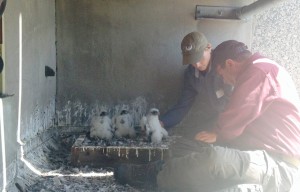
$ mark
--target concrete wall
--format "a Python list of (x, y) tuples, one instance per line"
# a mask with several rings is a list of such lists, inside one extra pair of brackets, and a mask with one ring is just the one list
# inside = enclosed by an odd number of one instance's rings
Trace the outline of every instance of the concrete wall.
[(300, 34), (300, 22), (299, 18), (300, 12), (300, 5), (299, 1), (295, 0), (288, 0), (283, 3), (279, 6), (270, 9), (256, 16), (254, 22), (253, 40), (252, 47), (253, 52), (259, 51), (263, 54), (273, 59), (285, 67), (289, 71), (292, 77), (295, 82), (299, 94), (300, 92), (300, 75), (299, 77), (300, 69), (300, 56), (299, 52), (300, 48), (300, 40), (299, 42)]
[[(14, 94), (14, 96), (3, 99), (4, 112), (4, 140), (6, 141), (1, 140), (2, 147), (5, 147), (5, 152), (1, 147), (1, 183), (5, 182), (3, 179), (6, 170), (7, 184), (16, 175), (16, 159), (20, 160), (20, 146), (17, 142), (18, 138), (26, 146), (31, 139), (36, 137), (46, 129), (50, 128), (53, 124), (54, 114), (54, 102), (56, 82), (56, 77), (45, 77), (45, 66), (49, 66), (55, 70), (56, 66), (55, 31), (55, 1), (51, 0), (9, 0), (3, 18), (3, 25), (4, 43), (3, 56), (5, 63), (5, 68), (3, 72), (4, 93)], [(6, 164), (6, 169), (2, 169), (4, 165), (3, 158)]]
[[(89, 118), (87, 114), (70, 120), (69, 117), (79, 113), (89, 113), (96, 102), (113, 106), (119, 103), (128, 103), (140, 96), (146, 99), (148, 106), (156, 106), (163, 112), (177, 102), (182, 85), (182, 74), (186, 66), (181, 65), (182, 60), (180, 46), (182, 38), (191, 31), (202, 31), (208, 37), (214, 46), (226, 39), (233, 38), (244, 41), (248, 44), (251, 44), (252, 22), (208, 20), (194, 20), (196, 5), (243, 6), (253, 1), (206, 1), (192, 0), (188, 1), (176, 0), (138, 0), (101, 0), (78, 1), (68, 0), (57, 0), (56, 6), (57, 12), (57, 67), (58, 71), (57, 82), (57, 108), (60, 125), (75, 125), (74, 120), (83, 119), (76, 125), (83, 125)], [(90, 107), (91, 109), (87, 111), (82, 110)]]

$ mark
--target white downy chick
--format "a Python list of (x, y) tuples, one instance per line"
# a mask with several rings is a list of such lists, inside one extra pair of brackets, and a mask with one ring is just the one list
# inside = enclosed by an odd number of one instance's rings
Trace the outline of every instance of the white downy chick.
[(117, 115), (113, 118), (113, 122), (115, 130), (115, 136), (119, 138), (122, 137), (129, 135), (131, 137), (135, 137), (136, 135), (136, 131), (135, 133), (133, 118), (129, 111), (128, 107), (125, 106), (124, 108), (123, 106), (118, 115)]
[(93, 138), (105, 139), (109, 140), (112, 139), (113, 134), (112, 133), (112, 123), (107, 111), (106, 110), (102, 110), (99, 116), (94, 116), (91, 121), (90, 137)]
[(143, 116), (140, 121), (141, 133), (147, 136), (148, 137), (150, 133), (150, 129), (148, 121), (147, 116)]
[(168, 136), (168, 132), (161, 126), (158, 116), (159, 118), (159, 110), (155, 108), (151, 108), (153, 109), (150, 109), (148, 114), (147, 115), (147, 123), (149, 127), (149, 134), (151, 134), (151, 142), (157, 144), (161, 142), (163, 138), (167, 138)]

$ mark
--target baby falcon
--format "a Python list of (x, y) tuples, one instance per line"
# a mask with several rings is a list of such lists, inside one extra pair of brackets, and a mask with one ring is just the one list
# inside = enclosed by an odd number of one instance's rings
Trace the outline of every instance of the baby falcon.
[(102, 110), (99, 116), (94, 116), (91, 121), (90, 137), (92, 138), (96, 138), (109, 140), (111, 139), (113, 135), (112, 132), (112, 123), (107, 111), (106, 110)]
[(142, 131), (145, 131), (147, 136), (151, 135), (151, 142), (157, 144), (161, 142), (163, 138), (169, 137), (168, 136), (168, 132), (161, 126), (158, 116), (159, 118), (159, 110), (155, 108), (151, 108), (153, 109), (150, 109), (147, 115), (147, 116), (142, 117), (141, 122), (140, 121)]
[(125, 136), (135, 137), (136, 135), (136, 131), (135, 133), (133, 118), (129, 111), (128, 107), (122, 107), (118, 115), (117, 115), (113, 118), (113, 122), (115, 130), (115, 136), (118, 138)]

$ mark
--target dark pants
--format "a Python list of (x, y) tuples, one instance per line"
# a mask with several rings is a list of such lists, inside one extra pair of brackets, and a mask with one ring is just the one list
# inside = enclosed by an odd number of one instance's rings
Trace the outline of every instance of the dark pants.
[(162, 169), (157, 176), (157, 183), (159, 188), (166, 191), (205, 191), (203, 192), (215, 191), (235, 185), (244, 183), (251, 184), (259, 184), (263, 186), (264, 192), (277, 192), (289, 191), (293, 192), (300, 191), (299, 184), (300, 178), (298, 168), (281, 161), (274, 159), (265, 152), (261, 150), (251, 151), (242, 151), (218, 146), (214, 146), (190, 140), (183, 140), (178, 141), (170, 150), (173, 158), (166, 162)]

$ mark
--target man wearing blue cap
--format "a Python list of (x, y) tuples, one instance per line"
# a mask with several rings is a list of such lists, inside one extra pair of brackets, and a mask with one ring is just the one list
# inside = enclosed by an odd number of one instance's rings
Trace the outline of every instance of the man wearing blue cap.
[(198, 118), (202, 120), (202, 122), (192, 129), (184, 130), (185, 132), (184, 136), (189, 136), (193, 138), (195, 134), (206, 127), (214, 121), (218, 114), (223, 108), (228, 99), (231, 90), (231, 86), (225, 85), (214, 69), (211, 65), (211, 55), (212, 49), (211, 45), (207, 40), (203, 33), (197, 32), (191, 32), (184, 37), (181, 43), (181, 47), (183, 62), (184, 65), (188, 65), (184, 74), (184, 85), (181, 96), (177, 104), (174, 106), (166, 113), (160, 117), (162, 125), (168, 130), (182, 121), (195, 102), (196, 98), (199, 98), (199, 102), (205, 103), (205, 105), (201, 105), (201, 117)]

